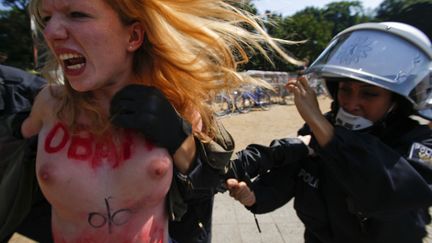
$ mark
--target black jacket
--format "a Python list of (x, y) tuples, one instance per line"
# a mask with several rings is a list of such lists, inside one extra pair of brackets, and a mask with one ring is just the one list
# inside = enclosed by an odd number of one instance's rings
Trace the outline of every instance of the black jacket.
[(214, 195), (218, 192), (224, 191), (224, 186), (225, 178), (229, 177), (228, 173), (233, 171), (230, 161), (234, 148), (234, 142), (231, 136), (221, 124), (217, 123), (217, 128), (216, 137), (211, 141), (207, 143), (203, 143), (196, 139), (197, 153), (197, 157), (193, 166), (187, 175), (177, 173), (172, 183), (178, 185), (178, 190), (184, 203), (186, 210), (180, 219), (169, 221), (169, 229), (170, 237), (174, 239), (177, 243), (211, 243), (211, 232)]
[[(406, 118), (369, 132), (353, 132), (340, 127), (335, 127), (335, 135), (329, 144), (323, 148), (318, 147), (316, 141), (312, 137), (311, 146), (316, 152), (317, 156), (294, 157), (283, 166), (261, 175), (251, 184), (256, 196), (256, 204), (248, 209), (255, 213), (266, 213), (278, 208), (294, 198), (294, 207), (299, 217), (305, 226), (305, 242), (311, 243), (320, 242), (344, 243), (348, 242), (381, 243), (412, 243), (421, 242), (427, 233), (425, 227), (431, 220), (427, 208), (432, 205), (432, 133), (430, 127), (419, 125), (416, 121)], [(244, 152), (239, 154), (240, 159)]]
[[(16, 68), (0, 65), (0, 200), (0, 242), (5, 241), (13, 232), (17, 231), (30, 237), (42, 242), (47, 242), (46, 239), (50, 239), (50, 212), (48, 208), (48, 204), (42, 195), (37, 183), (34, 166), (36, 146), (36, 138), (25, 140), (16, 138), (14, 134), (20, 126), (22, 119), (26, 117), (26, 113), (30, 111), (33, 100), (35, 96), (45, 83), (45, 80), (37, 76)], [(44, 211), (43, 215), (39, 214)], [(37, 208), (37, 212), (33, 211)]]

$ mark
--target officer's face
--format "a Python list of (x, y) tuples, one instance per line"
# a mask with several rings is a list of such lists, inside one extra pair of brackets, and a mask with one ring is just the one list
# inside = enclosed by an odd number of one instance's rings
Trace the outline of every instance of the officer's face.
[(385, 89), (375, 86), (361, 82), (351, 81), (344, 81), (339, 83), (337, 95), (337, 98), (340, 105), (344, 110), (353, 115), (360, 116), (369, 120), (373, 122), (376, 122), (383, 118), (389, 110), (392, 104), (392, 93)]

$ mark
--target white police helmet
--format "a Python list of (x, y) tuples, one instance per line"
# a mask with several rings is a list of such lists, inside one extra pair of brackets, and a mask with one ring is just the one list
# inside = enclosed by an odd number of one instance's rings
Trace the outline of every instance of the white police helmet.
[[(364, 82), (381, 87), (400, 95), (408, 100), (412, 105), (417, 114), (432, 121), (432, 51), (431, 42), (425, 34), (416, 28), (406, 24), (395, 22), (383, 22), (381, 23), (364, 23), (353, 26), (341, 32), (335, 36), (327, 47), (305, 72), (307, 74), (316, 75), (325, 79), (340, 78), (348, 78)], [(334, 95), (331, 85), (327, 81), (327, 87), (330, 94)]]

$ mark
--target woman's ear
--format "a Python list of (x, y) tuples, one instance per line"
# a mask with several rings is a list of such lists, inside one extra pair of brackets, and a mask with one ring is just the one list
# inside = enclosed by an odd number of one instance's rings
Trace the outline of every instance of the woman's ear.
[(134, 22), (130, 27), (130, 33), (129, 37), (127, 50), (133, 52), (140, 48), (144, 40), (145, 32), (143, 27), (141, 23), (137, 22)]

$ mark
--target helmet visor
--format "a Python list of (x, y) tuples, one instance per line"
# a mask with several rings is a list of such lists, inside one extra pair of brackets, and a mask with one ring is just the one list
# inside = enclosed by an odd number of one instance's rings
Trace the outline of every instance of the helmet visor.
[[(305, 72), (316, 74), (322, 77), (344, 77), (369, 83), (384, 88), (408, 98), (411, 92), (426, 76), (429, 76), (430, 60), (428, 56), (420, 49), (410, 42), (395, 35), (390, 35), (381, 31), (365, 29), (346, 33), (336, 37), (312, 65)], [(414, 103), (418, 102), (409, 98)]]

